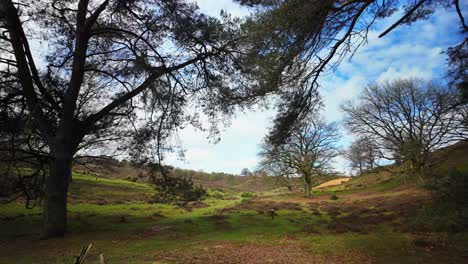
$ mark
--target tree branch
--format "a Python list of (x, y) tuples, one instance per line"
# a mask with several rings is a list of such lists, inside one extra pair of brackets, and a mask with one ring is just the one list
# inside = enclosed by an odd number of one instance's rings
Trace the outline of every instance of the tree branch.
[(454, 0), (454, 4), (456, 8), (457, 13), (459, 17), (461, 23), (464, 31), (468, 31), (468, 28), (465, 23), (464, 17), (461, 11), (459, 4), (459, 0)]
[(420, 1), (396, 22), (393, 24), (386, 30), (378, 36), (379, 38), (383, 37), (394, 29), (402, 23), (418, 9), (426, 0), (420, 0)]
[(51, 135), (50, 131), (43, 113), (40, 107), (40, 103), (36, 92), (34, 88), (34, 84), (30, 69), (30, 64), (28, 64), (27, 56), (25, 50), (25, 43), (28, 40), (24, 37), (24, 33), (20, 19), (18, 15), (18, 11), (15, 7), (11, 0), (5, 0), (0, 2), (0, 14), (6, 22), (6, 27), (10, 35), (10, 41), (12, 45), (16, 61), (16, 65), (18, 70), (18, 76), (29, 110), (34, 117), (34, 121), (38, 126), (44, 137), (48, 140)]

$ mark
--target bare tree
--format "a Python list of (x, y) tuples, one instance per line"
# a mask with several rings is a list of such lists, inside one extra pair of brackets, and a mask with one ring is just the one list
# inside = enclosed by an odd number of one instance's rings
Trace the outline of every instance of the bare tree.
[(427, 164), (429, 155), (432, 151), (468, 137), (468, 131), (463, 124), (463, 116), (459, 111), (466, 111), (466, 107), (460, 103), (460, 97), (457, 90), (436, 83), (415, 79), (402, 79), (381, 83), (372, 84), (366, 87), (356, 102), (349, 101), (340, 106), (345, 113), (345, 125), (354, 133), (361, 136), (368, 136), (378, 139), (379, 144), (384, 147), (383, 157), (400, 162), (406, 162), (413, 172), (418, 172), (431, 164)]
[(301, 177), (304, 183), (304, 195), (311, 196), (313, 176), (323, 175), (332, 170), (331, 161), (339, 155), (337, 144), (339, 137), (338, 129), (336, 123), (327, 123), (314, 114), (295, 128), (290, 136), (283, 145), (277, 146), (266, 141), (262, 147), (260, 155), (263, 158), (261, 164), (264, 169), (276, 174), (274, 175), (283, 179), (281, 180), (290, 183), (290, 178)]
[(370, 137), (366, 136), (359, 138), (351, 144), (347, 151), (346, 150), (345, 156), (350, 162), (352, 169), (358, 170), (359, 174), (360, 175), (367, 171), (372, 170), (376, 166), (378, 161), (381, 156), (381, 152), (377, 144), (376, 140)]
[(243, 168), (241, 171), (240, 175), (243, 176), (251, 176), (252, 174), (252, 172), (247, 168)]
[(298, 176), (293, 168), (292, 168), (286, 163), (281, 161), (280, 157), (273, 155), (273, 151), (268, 144), (264, 143), (262, 146), (262, 150), (260, 153), (262, 160), (260, 164), (261, 169), (267, 173), (270, 177), (274, 177), (276, 184), (280, 186), (286, 187), (289, 191), (293, 191), (296, 186), (296, 180)]

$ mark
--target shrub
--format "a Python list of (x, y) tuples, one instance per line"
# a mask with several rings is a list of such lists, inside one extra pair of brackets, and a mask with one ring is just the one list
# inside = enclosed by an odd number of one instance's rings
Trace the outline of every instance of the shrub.
[(137, 182), (138, 180), (138, 178), (133, 176), (128, 176), (124, 178), (126, 180), (132, 182)]
[(252, 202), (252, 198), (248, 197), (244, 198), (242, 198), (241, 201), (241, 203), (246, 204), (251, 203)]
[(254, 193), (250, 192), (243, 192), (241, 195), (241, 197), (246, 198), (254, 198), (258, 196)]
[(330, 200), (338, 200), (338, 196), (337, 198), (336, 194), (333, 193), (330, 197)]
[(436, 175), (430, 178), (425, 187), (432, 191), (432, 194), (439, 200), (452, 203), (455, 207), (460, 208), (466, 208), (468, 205), (468, 172), (462, 172), (455, 168), (452, 168), (449, 172), (441, 176), (440, 175)]
[(442, 231), (455, 232), (468, 229), (468, 172), (463, 172), (456, 169), (452, 169), (445, 173), (438, 173), (430, 176), (429, 180), (426, 182), (425, 187), (430, 190), (434, 198), (434, 202), (428, 206), (424, 207), (419, 213), (418, 217), (413, 222), (414, 227), (428, 229), (436, 231)]
[(190, 179), (171, 176), (166, 176), (164, 177), (155, 177), (151, 180), (155, 186), (157, 193), (154, 197), (154, 202), (165, 203), (173, 203), (178, 204), (183, 206), (188, 203), (194, 201), (198, 201), (202, 199), (202, 197), (206, 195), (206, 191), (204, 190), (202, 186), (198, 186), (194, 185), (192, 180)]
[(303, 230), (304, 232), (309, 234), (316, 233), (320, 233), (317, 228), (316, 224), (305, 224), (303, 228)]
[(224, 199), (224, 193), (219, 191), (220, 190), (211, 190), (208, 194), (207, 196), (212, 198), (221, 200)]

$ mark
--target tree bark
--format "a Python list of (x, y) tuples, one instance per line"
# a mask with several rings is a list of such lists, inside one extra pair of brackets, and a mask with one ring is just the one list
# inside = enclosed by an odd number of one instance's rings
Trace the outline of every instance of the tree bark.
[(67, 194), (69, 181), (71, 177), (72, 165), (72, 147), (65, 144), (60, 144), (51, 150), (52, 159), (49, 166), (49, 173), (46, 180), (46, 188), (44, 205), (43, 210), (43, 238), (47, 238), (61, 236), (65, 235), (67, 224)]
[(308, 197), (311, 195), (311, 180), (309, 175), (305, 175), (304, 177), (304, 181), (305, 187), (304, 185), (305, 191), (305, 196)]

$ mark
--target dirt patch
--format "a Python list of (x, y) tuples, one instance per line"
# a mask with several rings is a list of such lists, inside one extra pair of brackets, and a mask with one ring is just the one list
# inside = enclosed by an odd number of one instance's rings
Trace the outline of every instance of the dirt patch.
[(10, 216), (0, 217), (0, 221), (4, 221), (6, 222), (10, 221), (14, 221), (14, 220), (27, 216), (24, 214), (19, 214), (15, 216)]
[(227, 216), (223, 215), (213, 215), (206, 217), (213, 222), (216, 228), (226, 230), (232, 230), (232, 227), (230, 223), (225, 220), (227, 220)]
[(317, 225), (315, 224), (305, 224), (303, 228), (303, 232), (307, 233), (308, 234), (318, 234), (321, 232), (317, 229)]
[(132, 240), (133, 239), (140, 239), (158, 236), (159, 237), (173, 238), (177, 237), (177, 234), (174, 227), (170, 225), (154, 225), (150, 227), (149, 227), (141, 232), (136, 233), (131, 235)]
[[(284, 264), (294, 264), (327, 263), (331, 264), (338, 263), (344, 263), (340, 258), (333, 256), (316, 255), (307, 251), (307, 249), (295, 243), (284, 243), (273, 245), (241, 244), (229, 243), (227, 242), (201, 248), (197, 253), (189, 252), (182, 255), (175, 254), (162, 257), (161, 261), (166, 261), (178, 263), (219, 263), (232, 264), (236, 263), (251, 264), (269, 264), (273, 263)], [(350, 252), (353, 256), (353, 263), (371, 263), (371, 259), (367, 256), (354, 252)], [(350, 263), (348, 260), (346, 263)]]
[(154, 212), (151, 216), (151, 218), (165, 218), (166, 216), (161, 213), (157, 212)]
[(371, 193), (360, 193), (360, 195), (353, 194), (344, 196), (343, 202), (331, 203), (323, 201), (315, 201), (310, 204), (310, 208), (313, 215), (318, 215), (318, 212), (325, 212), (332, 218), (331, 222), (327, 223), (325, 227), (330, 230), (337, 233), (352, 232), (366, 233), (371, 231), (376, 225), (385, 224), (390, 224), (396, 228), (399, 228), (399, 218), (407, 218), (415, 215), (423, 204), (427, 203), (430, 199), (427, 193), (419, 191), (415, 189), (411, 192), (399, 190), (397, 195), (389, 195), (385, 196), (381, 194)]
[(192, 201), (194, 202), (190, 202), (186, 204), (183, 208), (187, 210), (188, 211), (192, 211), (193, 209), (200, 208), (205, 208), (209, 206), (205, 203), (201, 201)]
[(221, 213), (228, 212), (246, 210), (252, 210), (257, 211), (257, 212), (262, 214), (270, 212), (270, 210), (281, 210), (279, 209), (288, 210), (298, 210), (296, 211), (302, 210), (301, 206), (298, 203), (284, 202), (265, 201), (261, 200), (249, 200), (251, 201), (241, 203), (235, 206), (228, 208), (223, 209)]
[(337, 216), (342, 213), (340, 212), (341, 207), (334, 205), (325, 205), (320, 207), (321, 210), (326, 212), (329, 215), (333, 217)]
[(328, 224), (328, 229), (332, 230), (337, 233), (352, 232), (362, 233), (366, 233), (370, 231), (374, 226), (394, 220), (397, 217), (393, 214), (376, 214), (362, 215), (354, 213), (350, 214), (333, 218), (331, 223)]
[(319, 208), (323, 211), (332, 211), (333, 215), (337, 209), (342, 213), (357, 213), (361, 214), (383, 212), (392, 212), (404, 216), (408, 216), (414, 213), (421, 205), (429, 202), (431, 198), (429, 193), (415, 188), (409, 189), (402, 189), (389, 192), (385, 192), (385, 196), (382, 192), (363, 192), (340, 195), (340, 201), (330, 203), (322, 199), (322, 197), (317, 197), (308, 203), (311, 210), (316, 210)]

